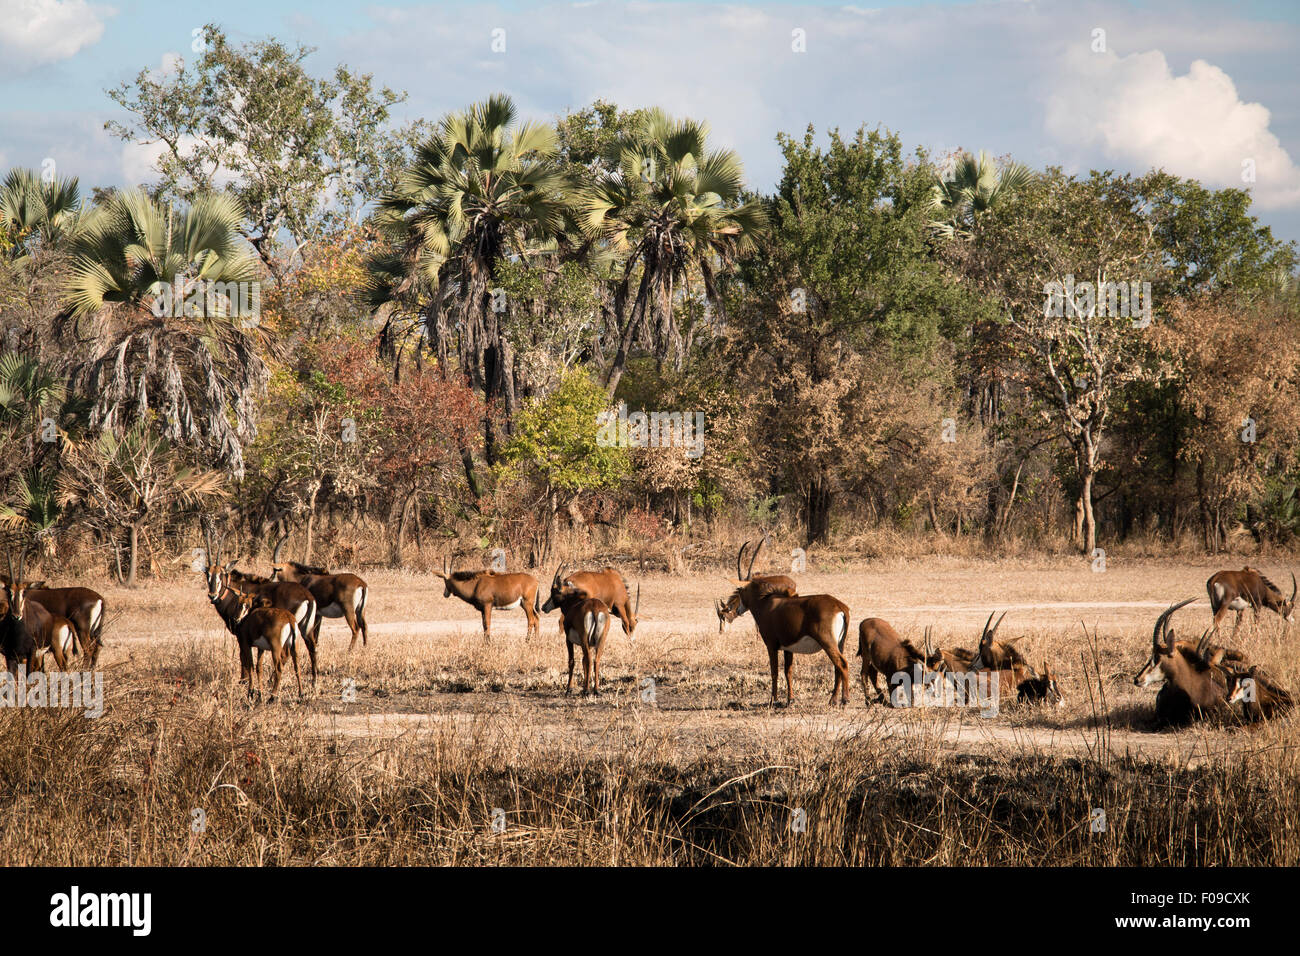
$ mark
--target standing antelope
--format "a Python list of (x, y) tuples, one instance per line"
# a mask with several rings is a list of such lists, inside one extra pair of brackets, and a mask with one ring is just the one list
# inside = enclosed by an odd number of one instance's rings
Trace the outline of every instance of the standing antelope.
[[(755, 580), (763, 582), (776, 590), (781, 590), (790, 596), (797, 596), (796, 582), (788, 575), (762, 575), (755, 577), (753, 573), (753, 567), (758, 555), (767, 539), (766, 534), (759, 542), (750, 560), (748, 570), (742, 572), (742, 564), (745, 553), (749, 546), (749, 542), (743, 543), (737, 556), (737, 571), (738, 579), (745, 581)], [(716, 610), (719, 621), (719, 634), (723, 633), (726, 626), (747, 611), (737, 593), (733, 593), (727, 599), (718, 601)]]
[(1206, 586), (1213, 613), (1213, 627), (1216, 632), (1223, 617), (1231, 610), (1237, 612), (1233, 633), (1234, 638), (1241, 623), (1243, 611), (1250, 607), (1253, 613), (1253, 620), (1257, 622), (1261, 607), (1277, 613), (1288, 623), (1293, 623), (1297, 590), (1296, 576), (1292, 573), (1293, 589), (1289, 598), (1284, 598), (1280, 589), (1255, 569), (1246, 566), (1240, 571), (1221, 570), (1208, 578)]
[(568, 681), (565, 696), (571, 695), (575, 663), (575, 645), (581, 648), (583, 657), (583, 695), (590, 693), (599, 696), (599, 666), (602, 650), (609, 631), (611, 614), (610, 608), (600, 600), (588, 596), (561, 578), (563, 567), (562, 563), (557, 569), (553, 578), (550, 594), (542, 609), (546, 614), (559, 607), (561, 614), (561, 628), (565, 636), (568, 655)]
[(1178, 642), (1168, 622), (1175, 612), (1196, 599), (1190, 598), (1169, 607), (1160, 615), (1153, 631), (1151, 657), (1134, 678), (1134, 685), (1160, 688), (1156, 701), (1156, 719), (1159, 726), (1187, 723), (1209, 711), (1223, 709), (1226, 697), (1226, 678), (1223, 668), (1218, 665), (1234, 653), (1222, 648), (1213, 648), (1208, 642), (1214, 628), (1208, 629), (1194, 648), (1190, 642)]
[(911, 706), (916, 688), (911, 686), (915, 675), (927, 669), (926, 656), (909, 641), (903, 638), (884, 619), (868, 618), (860, 622), (858, 654), (862, 659), (861, 681), (867, 703), (871, 704), (871, 694), (868, 688), (868, 678), (877, 701), (896, 706), (893, 695), (882, 694), (877, 684), (877, 675), (884, 676), (887, 691), (891, 685), (895, 674), (902, 672), (909, 675), (903, 685), (906, 690), (903, 696), (904, 706)]
[(38, 602), (30, 599), (31, 583), (23, 580), (27, 552), (26, 548), (20, 556), (17, 573), (13, 573), (12, 556), (7, 552), (8, 575), (3, 577), (2, 591), (5, 607), (0, 623), (0, 651), (4, 655), (7, 669), (14, 674), (21, 663), (30, 672), (43, 669), (46, 653), (52, 656), (60, 670), (66, 669), (68, 658), (75, 650), (75, 629), (66, 618), (52, 613)]
[(349, 573), (332, 573), (321, 567), (306, 565), (291, 561), (285, 566), (279, 565), (279, 556), (288, 537), (287, 533), (277, 544), (272, 559), (273, 569), (271, 581), (284, 580), (300, 584), (310, 591), (316, 603), (317, 618), (311, 635), (313, 644), (318, 643), (323, 618), (344, 618), (351, 630), (352, 635), (349, 652), (353, 651), (359, 634), (364, 647), (367, 641), (368, 632), (364, 614), (368, 593), (368, 584), (357, 575)]
[(252, 674), (254, 669), (252, 648), (258, 649), (256, 668), (257, 680), (257, 695), (261, 696), (261, 668), (262, 652), (271, 652), (272, 668), (272, 683), (268, 703), (274, 701), (281, 678), (282, 666), (286, 653), (291, 657), (300, 699), (302, 690), (297, 653), (297, 640), (301, 632), (294, 615), (282, 608), (272, 606), (265, 595), (252, 592), (241, 592), (227, 586), (218, 600), (212, 602), (238, 642), (241, 666), (241, 682), (248, 682), (248, 698), (253, 698)]
[(580, 571), (567, 574), (564, 579), (565, 585), (608, 606), (612, 613), (621, 621), (624, 632), (631, 639), (637, 623), (637, 614), (639, 610), (639, 585), (637, 590), (635, 606), (630, 599), (627, 584), (621, 573), (610, 566), (601, 571)]
[[(70, 622), (74, 630), (74, 642), (92, 668), (96, 665), (102, 645), (102, 633), (106, 618), (104, 597), (92, 590), (82, 587), (48, 588), (43, 581), (31, 582), (27, 595), (28, 599), (38, 603), (53, 615), (64, 618)], [(8, 581), (4, 575), (0, 575), (0, 582)]]
[(534, 576), (524, 573), (497, 574), (493, 570), (452, 572), (449, 558), (444, 558), (443, 572), (434, 572), (445, 581), (444, 597), (457, 597), (480, 611), (485, 639), (490, 639), (490, 621), (493, 608), (507, 610), (523, 607), (527, 618), (526, 639), (538, 634), (539, 618), (538, 594), (539, 586)]
[(792, 702), (791, 668), (794, 654), (825, 652), (835, 668), (835, 681), (830, 700), (835, 705), (838, 691), (841, 705), (848, 704), (848, 681), (847, 662), (841, 651), (848, 632), (849, 607), (830, 595), (792, 596), (762, 581), (737, 580), (735, 593), (753, 615), (760, 635), (768, 649), (772, 683), (772, 704), (777, 703), (777, 652), (783, 652), (788, 704)]

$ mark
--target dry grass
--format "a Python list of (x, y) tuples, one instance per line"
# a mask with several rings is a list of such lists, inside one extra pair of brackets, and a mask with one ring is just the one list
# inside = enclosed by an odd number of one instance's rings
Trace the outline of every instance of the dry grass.
[[(300, 702), (289, 673), (279, 702), (249, 708), (237, 686), (233, 641), (219, 629), (197, 581), (105, 593), (117, 618), (104, 653), (106, 712), (99, 720), (60, 712), (0, 711), (0, 850), (11, 864), (879, 864), (1294, 864), (1300, 860), (1300, 774), (1295, 717), (1258, 727), (1204, 725), (1174, 733), (1150, 728), (1153, 697), (1130, 682), (1148, 650), (1151, 622), (1167, 602), (1202, 592), (1210, 566), (1115, 562), (1101, 575), (1074, 559), (988, 562), (953, 557), (839, 569), (800, 578), (803, 593), (833, 592), (855, 611), (848, 651), (855, 651), (857, 619), (881, 615), (912, 636), (931, 623), (940, 642), (971, 645), (990, 609), (1011, 607), (1000, 636), (1015, 637), (1035, 664), (1047, 657), (1065, 674), (1066, 708), (1006, 706), (991, 720), (970, 711), (866, 707), (855, 675), (850, 709), (829, 708), (830, 667), (822, 657), (797, 659), (794, 707), (769, 710), (766, 654), (747, 617), (720, 636), (710, 602), (726, 590), (721, 577), (645, 577), (637, 641), (612, 630), (599, 700), (563, 697), (565, 654), (553, 616), (544, 618), (541, 639), (526, 642), (521, 612), (498, 613), (492, 643), (483, 642), (474, 610), (442, 595), (441, 581), (420, 575), (370, 573), (371, 645), (348, 656), (346, 627), (326, 624), (318, 692)], [(1252, 629), (1248, 616), (1239, 643), (1292, 688), (1300, 683), (1293, 640), (1274, 617)], [(1204, 600), (1175, 617), (1175, 628), (1198, 635), (1209, 618)], [(1082, 641), (1081, 619), (1099, 634), (1095, 658)], [(1106, 833), (1090, 832), (1092, 809), (1106, 810)], [(645, 679), (655, 681), (656, 702), (641, 700)], [(193, 831), (194, 809), (206, 812), (206, 828)], [(504, 832), (491, 827), (496, 808), (504, 811)], [(355, 681), (355, 701), (342, 699), (346, 681)]]

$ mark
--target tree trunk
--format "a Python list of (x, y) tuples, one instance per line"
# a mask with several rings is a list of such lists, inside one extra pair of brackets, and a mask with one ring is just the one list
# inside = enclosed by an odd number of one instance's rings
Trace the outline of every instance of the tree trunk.
[(139, 553), (139, 523), (133, 523), (128, 526), (128, 548), (129, 552), (128, 565), (128, 572), (126, 587), (133, 589), (136, 585)]
[(807, 545), (825, 540), (829, 529), (829, 519), (834, 498), (825, 476), (818, 476), (811, 481), (804, 493), (804, 521), (806, 529)]
[(1096, 525), (1093, 501), (1093, 489), (1095, 474), (1090, 470), (1083, 475), (1082, 489), (1080, 497), (1083, 513), (1084, 539), (1084, 556), (1091, 556), (1096, 546)]

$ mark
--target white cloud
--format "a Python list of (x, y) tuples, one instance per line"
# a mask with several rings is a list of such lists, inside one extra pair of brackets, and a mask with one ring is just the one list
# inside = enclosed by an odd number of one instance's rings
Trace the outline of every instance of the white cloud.
[(105, 18), (117, 12), (111, 8), (89, 4), (83, 0), (0, 0), (0, 60), (12, 71), (21, 72), (34, 67), (72, 57), (82, 49), (98, 42), (103, 35)]
[[(1270, 128), (1270, 112), (1263, 104), (1243, 102), (1230, 75), (1200, 58), (1191, 63), (1187, 74), (1175, 76), (1161, 50), (1123, 56), (1077, 52), (1069, 56), (1059, 86), (1048, 99), (1045, 123), (1049, 135), (1077, 147), (1097, 146), (1106, 157), (1142, 167), (1159, 167), (1180, 176), (1198, 179), (1213, 187), (1249, 187), (1259, 207), (1270, 209), (1300, 205), (1300, 170)], [(1243, 162), (1252, 161), (1255, 183), (1243, 182)]]

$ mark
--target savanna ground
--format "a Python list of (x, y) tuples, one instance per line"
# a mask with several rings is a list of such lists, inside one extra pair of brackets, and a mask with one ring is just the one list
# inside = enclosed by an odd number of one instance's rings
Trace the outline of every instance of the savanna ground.
[[(1174, 600), (1201, 595), (1173, 619), (1179, 635), (1197, 637), (1210, 620), (1203, 582), (1220, 564), (1113, 562), (1103, 574), (1076, 560), (1002, 561), (932, 558), (799, 575), (801, 593), (831, 592), (851, 606), (849, 708), (827, 706), (832, 671), (824, 655), (796, 657), (794, 706), (770, 709), (766, 652), (748, 615), (720, 634), (712, 602), (728, 590), (722, 574), (641, 577), (641, 622), (631, 643), (614, 621), (603, 662), (601, 698), (564, 697), (566, 655), (554, 615), (543, 616), (540, 638), (526, 640), (523, 612), (497, 612), (491, 643), (484, 642), (475, 610), (443, 594), (436, 576), (368, 572), (370, 644), (349, 654), (346, 625), (325, 623), (317, 692), (300, 701), (289, 669), (278, 701), (250, 707), (238, 686), (236, 649), (207, 602), (197, 575), (133, 590), (103, 588), (114, 617), (104, 653), (106, 712), (99, 720), (67, 712), (0, 711), (0, 847), (11, 864), (1021, 864), (1294, 864), (1300, 860), (1300, 767), (1295, 717), (1252, 727), (1206, 723), (1178, 732), (1152, 729), (1154, 694), (1131, 683), (1148, 654), (1153, 619)], [(992, 719), (975, 710), (866, 706), (858, 679), (857, 624), (865, 616), (881, 616), (918, 641), (927, 624), (942, 645), (974, 646), (988, 612), (1009, 610), (998, 637), (1014, 637), (1035, 666), (1050, 660), (1063, 677), (1064, 708), (1003, 705)], [(1248, 613), (1236, 643), (1290, 687), (1300, 685), (1296, 635), (1271, 616), (1253, 627)], [(1262, 565), (1276, 581), (1288, 579), (1281, 566)], [(1093, 832), (1098, 808), (1105, 812), (1105, 832)], [(647, 677), (654, 681), (654, 702), (642, 699)], [(1097, 635), (1094, 655), (1080, 622)]]

